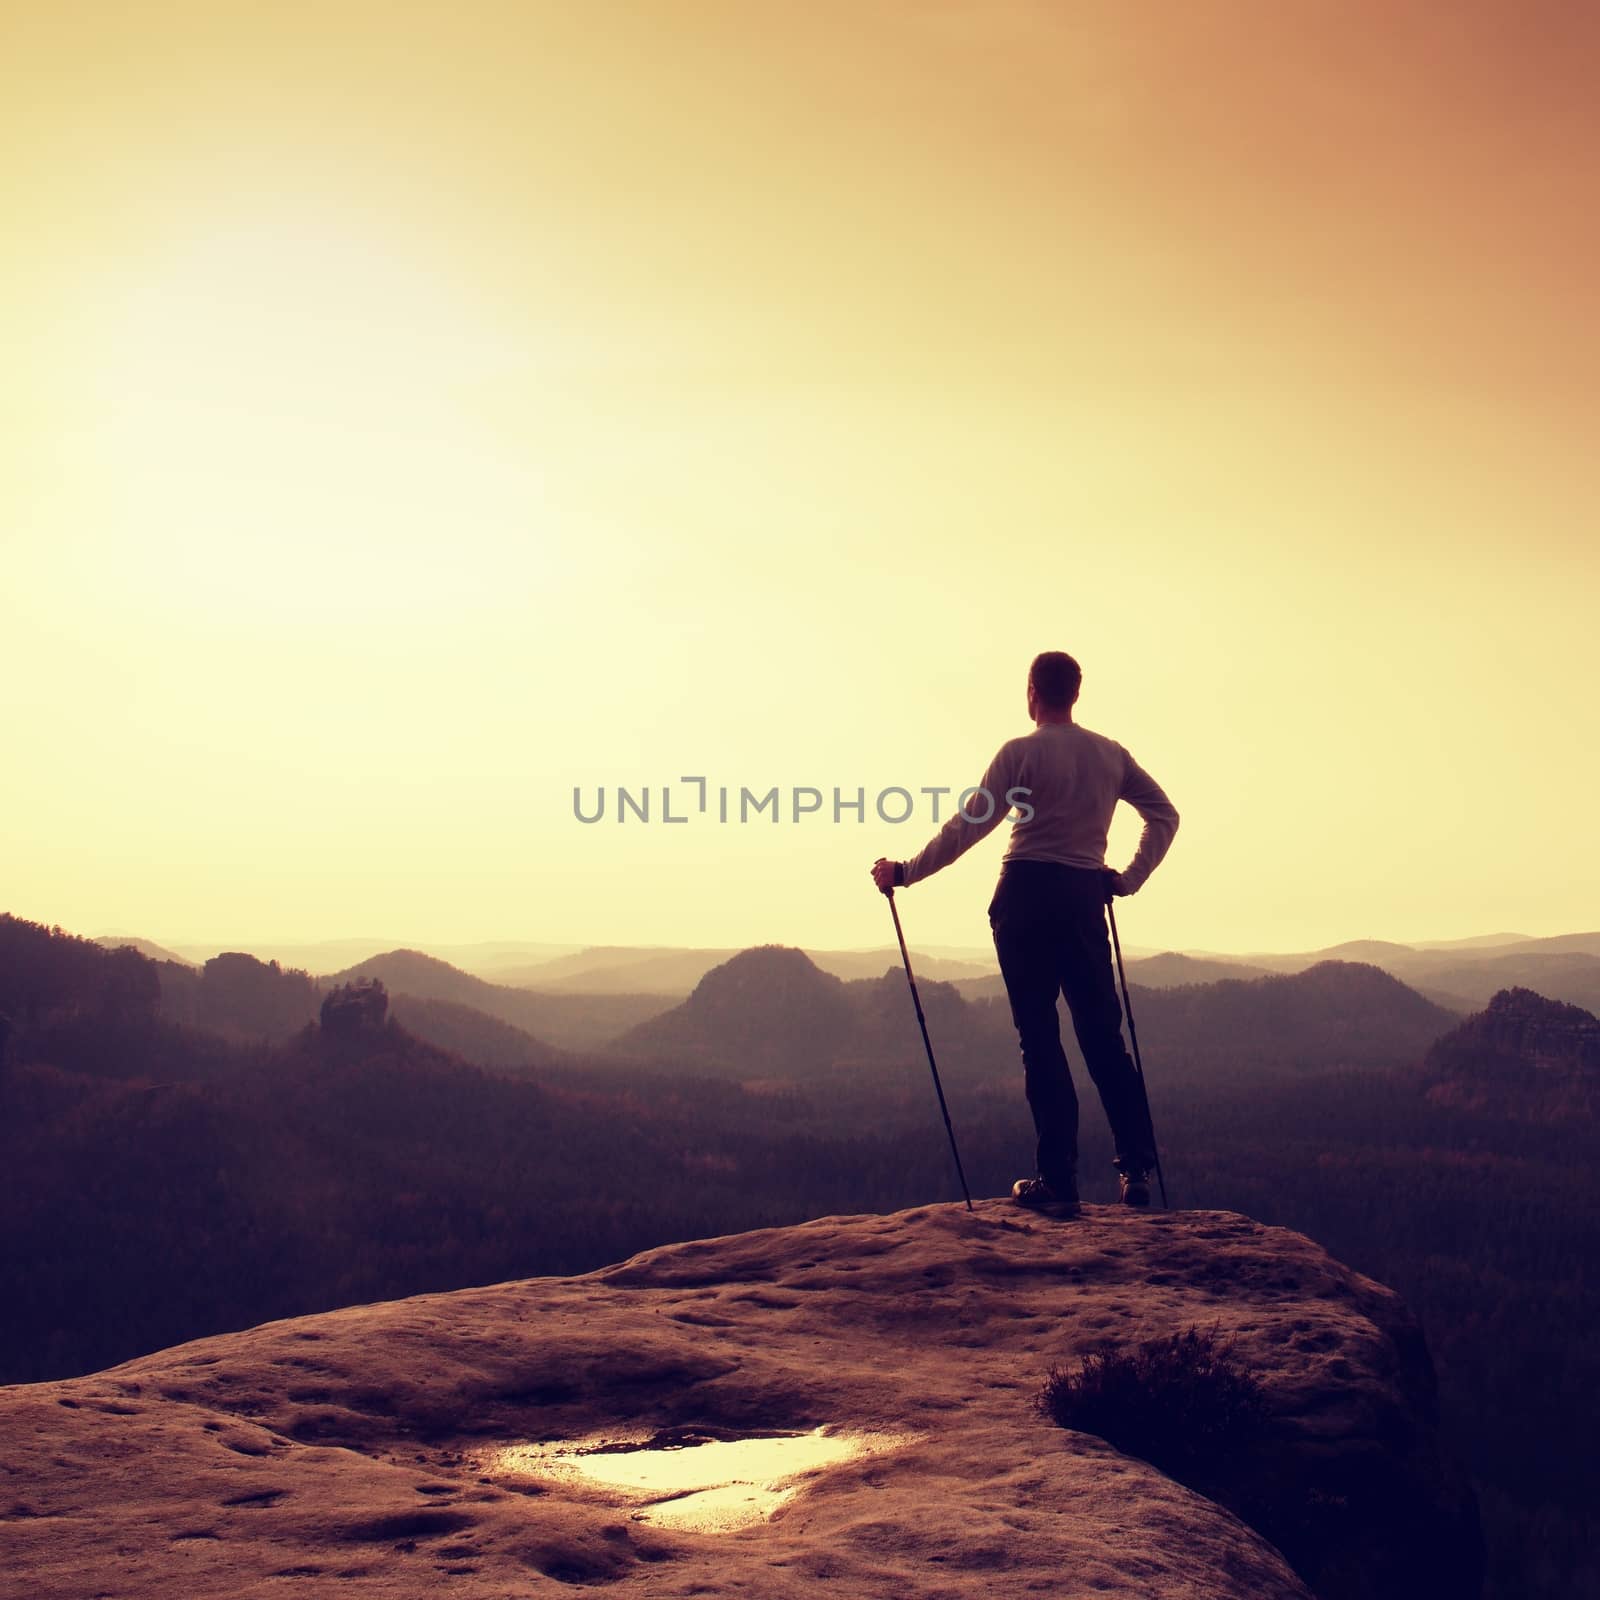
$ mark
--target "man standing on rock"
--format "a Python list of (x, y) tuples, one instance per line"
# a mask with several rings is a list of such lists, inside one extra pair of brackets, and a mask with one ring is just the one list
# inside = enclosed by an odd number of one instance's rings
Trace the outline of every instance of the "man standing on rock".
[[(1162, 790), (1121, 745), (1073, 722), (1081, 681), (1080, 665), (1063, 651), (1037, 655), (1027, 677), (1027, 709), (1036, 729), (1002, 744), (980, 783), (919, 853), (906, 862), (879, 859), (870, 870), (880, 891), (915, 884), (948, 865), (993, 830), (1015, 805), (1018, 811), (988, 914), (1023, 1059), (1026, 1094), (1037, 1132), (1036, 1177), (1017, 1180), (1012, 1197), (1024, 1206), (1071, 1206), (1077, 1203), (1078, 1103), (1060, 1036), (1056, 999), (1064, 992), (1078, 1041), (1113, 1132), (1122, 1203), (1147, 1206), (1156, 1151), (1144, 1088), (1125, 1046), (1104, 910), (1111, 896), (1135, 894), (1163, 858), (1178, 827), (1178, 813)], [(1108, 830), (1118, 801), (1128, 801), (1145, 821), (1133, 861), (1119, 873), (1104, 864)]]

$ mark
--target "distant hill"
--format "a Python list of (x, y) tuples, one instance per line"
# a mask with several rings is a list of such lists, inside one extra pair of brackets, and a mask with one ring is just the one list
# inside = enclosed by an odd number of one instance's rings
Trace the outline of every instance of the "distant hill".
[[(1327, 962), (1299, 974), (1233, 979), (1195, 986), (1135, 989), (1134, 1006), (1141, 1042), (1159, 1068), (1192, 1081), (1268, 1076), (1347, 1067), (1392, 1069), (1413, 1067), (1458, 1018), (1370, 964)], [(617, 1052), (723, 1071), (745, 1078), (776, 1076), (806, 1080), (834, 1071), (871, 1072), (921, 1058), (921, 1040), (902, 973), (891, 971), (876, 980), (841, 983), (796, 949), (766, 947), (746, 952), (708, 974), (689, 1000), (625, 1034), (616, 1044)], [(1009, 1083), (1016, 1068), (1018, 1044), (1005, 999), (971, 995), (972, 986), (919, 979), (918, 984), (938, 1062), (954, 1076)], [(1063, 1036), (1076, 1072), (1082, 1069), (1063, 1003)]]
[(1299, 972), (1325, 961), (1363, 962), (1396, 973), (1419, 961), (1419, 952), (1409, 945), (1385, 940), (1363, 939), (1347, 941), (1337, 945), (1309, 952), (1273, 953), (1253, 953), (1243, 958), (1245, 963), (1267, 971), (1285, 973)]
[[(1342, 958), (1278, 957), (1290, 965), (1283, 971), (1273, 971), (1222, 956), (1191, 956), (1173, 951), (1125, 962), (1129, 984), (1136, 993), (1143, 990), (1159, 991), (1189, 987), (1211, 987), (1271, 978), (1299, 977), (1320, 965), (1345, 966), (1358, 965), (1385, 972), (1381, 963), (1349, 961)], [(956, 981), (955, 988), (968, 1001), (1005, 1000), (1005, 987), (999, 974), (984, 978)], [(1237, 1001), (1230, 990), (1221, 996), (1212, 995), (1186, 1002), (1199, 1016), (1223, 1015)], [(1447, 1018), (1471, 1009), (1471, 1002), (1457, 995), (1431, 993), (1425, 998)], [(1255, 1040), (1247, 1038), (1239, 1042), (1239, 1047), (1254, 1054)], [(1136, 1021), (1145, 1014), (1135, 999)], [(1156, 1003), (1146, 1001), (1146, 1010)], [(1401, 985), (1411, 992), (1412, 984)]]
[(1453, 1106), (1520, 1122), (1547, 1124), (1578, 1118), (1592, 1120), (1600, 1109), (1600, 1019), (1583, 1008), (1553, 1001), (1523, 988), (1495, 993), (1486, 1008), (1437, 1041), (1422, 1066), (1428, 1098), (1435, 1104)]
[(1576, 933), (1545, 938), (1499, 935), (1415, 946), (1383, 940), (1357, 940), (1316, 952), (1255, 954), (1245, 959), (1256, 967), (1280, 973), (1301, 972), (1327, 960), (1371, 963), (1457, 1012), (1480, 1007), (1501, 988), (1528, 987), (1545, 996), (1594, 1009), (1600, 1007), (1600, 933)]
[(1600, 957), (1600, 932), (1581, 932), (1527, 940), (1518, 947), (1515, 954), (1527, 954), (1578, 952)]
[[(917, 975), (917, 987), (941, 1075), (953, 1082), (976, 1079), (1011, 1090), (1017, 1081), (1013, 1074), (1020, 1071), (1013, 1026), (1005, 1002), (983, 1001), (969, 1003), (961, 994), (959, 985)], [(903, 970), (897, 967), (876, 978), (849, 982), (846, 989), (856, 1010), (856, 1027), (847, 1050), (835, 1063), (845, 1074), (887, 1066), (912, 1069), (902, 1081), (925, 1093), (926, 1069), (925, 1053)]]
[(1546, 997), (1600, 1012), (1600, 957), (1575, 947), (1549, 948), (1547, 941), (1531, 941), (1508, 952), (1496, 952), (1469, 959), (1437, 960), (1415, 965), (1408, 980), (1439, 994), (1457, 997), (1468, 1006), (1482, 1006), (1503, 989), (1526, 988)]
[(1191, 1078), (1318, 1070), (1340, 1067), (1395, 1068), (1413, 1065), (1458, 1018), (1372, 964), (1326, 961), (1298, 973), (1221, 981), (1191, 988), (1139, 989), (1133, 999), (1141, 1043), (1150, 1061), (1181, 1064)]
[(318, 974), (363, 959), (371, 954), (394, 946), (395, 941), (368, 937), (356, 937), (344, 939), (306, 942), (265, 939), (238, 939), (225, 944), (192, 942), (173, 945), (180, 957), (196, 965), (219, 953), (247, 950), (264, 962), (277, 961), (282, 968)]
[[(1328, 961), (1377, 967), (1448, 1012), (1459, 1015), (1480, 1007), (1501, 988), (1523, 986), (1549, 997), (1600, 1011), (1600, 954), (1590, 953), (1590, 945), (1600, 951), (1600, 934), (1574, 934), (1545, 939), (1531, 939), (1509, 946), (1493, 944), (1422, 949), (1387, 941), (1353, 941), (1324, 952), (1257, 955), (1246, 960), (1213, 954), (1193, 955), (1171, 952), (1126, 961), (1130, 984), (1156, 989), (1306, 972)], [(1004, 985), (998, 973), (975, 977), (952, 976), (960, 995), (969, 1001), (1004, 997)]]
[[(734, 949), (698, 948), (594, 947), (551, 961), (505, 969), (495, 975), (498, 982), (569, 994), (633, 993), (687, 996), (707, 973), (741, 952)], [(888, 967), (901, 965), (898, 948), (885, 947), (861, 951), (806, 950), (816, 968), (844, 979), (877, 978)], [(980, 976), (993, 969), (993, 964), (912, 950), (912, 961), (917, 975), (950, 980)]]
[(1331, 960), (1364, 963), (1381, 966), (1387, 960), (1399, 959), (1404, 960), (1416, 954), (1411, 946), (1391, 941), (1364, 939), (1344, 942), (1317, 952), (1317, 962)]
[[(583, 946), (573, 943), (495, 940), (461, 944), (442, 944), (427, 940), (424, 945), (426, 952), (460, 969), (493, 982), (507, 982), (502, 975), (506, 970), (555, 959), (579, 951)], [(395, 948), (411, 942), (390, 940), (381, 948)]]
[(1004, 999), (1006, 994), (1003, 978), (997, 973), (981, 977), (956, 979), (953, 986), (962, 998), (970, 1002), (992, 999)]
[(177, 954), (148, 939), (115, 935), (102, 935), (95, 938), (94, 942), (109, 950), (129, 947), (156, 962), (168, 961), (187, 966), (193, 966), (197, 964), (183, 956)]
[[(521, 1068), (549, 1064), (561, 1058), (563, 1052), (525, 1025), (545, 1021), (524, 991), (498, 988), (418, 952), (390, 952), (322, 981), (239, 952), (212, 957), (198, 972), (174, 963), (161, 964), (161, 1012), (169, 1019), (235, 1040), (285, 1040), (317, 1018), (325, 991), (342, 983), (377, 977), (390, 993), (392, 1015), (415, 1036), (481, 1066)], [(588, 1043), (598, 1034), (608, 1038), (645, 1014), (636, 1008), (615, 1019), (608, 1032), (595, 1018)]]
[[(852, 1085), (901, 1081), (920, 1090), (925, 1074), (923, 1046), (903, 969), (897, 966), (871, 978), (844, 980), (822, 970), (806, 952), (793, 947), (767, 946), (747, 950), (707, 974), (687, 1001), (625, 1034), (614, 1046), (617, 1053), (753, 1080), (782, 1079), (803, 1083), (830, 1077)], [(993, 1082), (998, 1065), (1008, 1077), (1015, 1063), (1015, 1041), (1009, 1017), (987, 1004), (967, 1005), (956, 985), (918, 976), (918, 991), (942, 1073), (953, 1080), (978, 1076)], [(909, 1079), (896, 1077), (908, 1065), (915, 1069)]]
[(734, 948), (717, 949), (603, 946), (587, 948), (555, 959), (505, 968), (496, 974), (497, 983), (557, 992), (595, 994), (609, 992), (650, 993), (686, 996), (709, 970), (739, 952)]
[(382, 980), (391, 993), (408, 993), (420, 998), (470, 1005), (491, 1015), (501, 1014), (490, 1008), (502, 1002), (516, 1004), (521, 998), (519, 991), (508, 986), (492, 984), (465, 972), (440, 959), (414, 949), (404, 948), (375, 954), (351, 966), (324, 975), (320, 981), (327, 987), (373, 977)]
[(1126, 967), (1130, 983), (1155, 988), (1164, 988), (1262, 976), (1266, 975), (1265, 968), (1218, 958), (1194, 957), (1174, 952), (1167, 952), (1150, 957), (1127, 961)]
[(315, 1018), (325, 989), (367, 977), (380, 978), (391, 996), (395, 1013), (415, 1035), (481, 1065), (524, 1066), (557, 1059), (563, 1051), (600, 1049), (628, 1028), (672, 1004), (669, 996), (615, 994), (592, 996), (540, 995), (483, 980), (419, 951), (390, 951), (321, 979), (237, 951), (211, 957), (199, 970), (179, 962), (159, 963), (162, 1015), (185, 1025), (207, 1029), (230, 1039), (284, 1039)]
[(561, 1052), (525, 1031), (473, 1007), (407, 994), (392, 995), (388, 1014), (411, 1035), (478, 1067), (505, 1069), (542, 1068), (561, 1058)]
[[(903, 975), (902, 958), (897, 947), (885, 946), (877, 949), (860, 951), (807, 950), (810, 959), (821, 969), (848, 980), (880, 978), (888, 969)], [(996, 960), (984, 961), (943, 957), (911, 948), (910, 954), (913, 970), (919, 982), (925, 978), (947, 982), (995, 975)]]
[(583, 948), (577, 944), (522, 940), (495, 940), (454, 944), (406, 940), (389, 935), (312, 941), (265, 938), (239, 938), (222, 945), (193, 943), (178, 944), (162, 955), (197, 965), (226, 950), (248, 950), (263, 962), (277, 961), (282, 967), (322, 974), (341, 969), (393, 948), (425, 948), (427, 953), (478, 976), (494, 979), (501, 968), (547, 961)]
[(1509, 932), (1502, 932), (1449, 940), (1410, 941), (1413, 949), (1435, 951), (1457, 951), (1475, 949), (1502, 949), (1521, 944), (1533, 942), (1528, 935)]
[(804, 1076), (831, 1066), (837, 1055), (847, 1049), (856, 1029), (856, 1012), (843, 980), (820, 970), (802, 950), (780, 946), (762, 946), (743, 951), (705, 974), (685, 1002), (630, 1030), (615, 1043), (618, 1052), (669, 1059), (680, 1063), (733, 1068), (743, 1077)]
[(236, 951), (212, 957), (199, 970), (177, 963), (159, 964), (162, 1015), (185, 1025), (207, 1029), (232, 1040), (285, 1039), (316, 1017), (325, 989), (372, 976), (385, 983), (395, 1014), (413, 1034), (480, 1065), (526, 1066), (558, 1060), (563, 1051), (599, 1049), (630, 1027), (672, 1004), (670, 998), (644, 995), (546, 996), (486, 982), (422, 952), (393, 950), (321, 979)]
[[(1129, 984), (1156, 989), (1212, 983), (1229, 979), (1242, 979), (1267, 975), (1266, 968), (1217, 956), (1192, 956), (1176, 952), (1167, 952), (1135, 958), (1125, 955)], [(963, 998), (970, 1001), (1006, 997), (1003, 978), (996, 972), (974, 977), (956, 976), (952, 979)]]
[(613, 992), (579, 993), (524, 991), (534, 996), (538, 1002), (527, 1010), (528, 1028), (539, 1038), (560, 1049), (581, 1052), (605, 1048), (632, 1027), (671, 1008), (678, 998), (671, 994)]
[[(642, 993), (553, 994), (478, 978), (414, 949), (385, 952), (321, 980), (326, 986), (377, 976), (402, 1009), (405, 997), (467, 1008), (522, 1032), (541, 1044), (560, 1050), (582, 1050), (602, 1047), (631, 1027), (671, 1006), (671, 996)], [(477, 1060), (465, 1046), (465, 1035), (455, 1032), (434, 1041)], [(434, 1038), (423, 1012), (412, 1011), (420, 1036)], [(480, 1030), (486, 1041), (495, 1037), (492, 1030)], [(508, 1043), (503, 1039), (492, 1047), (498, 1052)]]

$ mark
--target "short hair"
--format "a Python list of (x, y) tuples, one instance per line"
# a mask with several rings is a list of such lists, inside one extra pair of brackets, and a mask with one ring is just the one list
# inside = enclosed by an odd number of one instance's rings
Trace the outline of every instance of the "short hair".
[(1029, 669), (1029, 681), (1041, 705), (1052, 710), (1066, 709), (1076, 701), (1081, 685), (1081, 668), (1074, 658), (1062, 651), (1047, 651), (1036, 656)]

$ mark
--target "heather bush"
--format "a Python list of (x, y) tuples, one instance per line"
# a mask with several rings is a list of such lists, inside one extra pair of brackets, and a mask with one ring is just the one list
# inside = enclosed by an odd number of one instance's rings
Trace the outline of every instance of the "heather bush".
[(1261, 1437), (1268, 1413), (1260, 1384), (1233, 1362), (1233, 1346), (1219, 1343), (1217, 1332), (1191, 1327), (1167, 1337), (1148, 1340), (1129, 1351), (1104, 1342), (1068, 1372), (1053, 1366), (1037, 1400), (1039, 1410), (1063, 1427), (1098, 1435), (1123, 1453), (1143, 1458), (1170, 1476), (1191, 1484), (1209, 1478)]

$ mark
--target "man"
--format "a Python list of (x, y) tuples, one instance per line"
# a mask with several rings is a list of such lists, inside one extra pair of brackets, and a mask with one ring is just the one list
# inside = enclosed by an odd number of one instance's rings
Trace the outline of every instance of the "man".
[[(1002, 744), (979, 785), (917, 855), (904, 863), (880, 858), (870, 871), (879, 890), (914, 884), (944, 868), (993, 830), (1015, 804), (1018, 811), (988, 914), (1023, 1059), (1026, 1094), (1037, 1132), (1036, 1177), (1017, 1180), (1012, 1197), (1025, 1206), (1073, 1209), (1077, 1204), (1078, 1104), (1062, 1045), (1056, 1007), (1057, 994), (1065, 993), (1077, 1038), (1114, 1135), (1122, 1203), (1148, 1206), (1156, 1149), (1143, 1088), (1125, 1046), (1105, 915), (1110, 896), (1135, 894), (1165, 855), (1178, 826), (1178, 813), (1160, 788), (1122, 746), (1073, 722), (1081, 681), (1080, 665), (1063, 651), (1037, 655), (1027, 677), (1027, 708), (1036, 730)], [(1108, 830), (1117, 802), (1128, 801), (1145, 821), (1133, 861), (1119, 873), (1104, 865)]]

